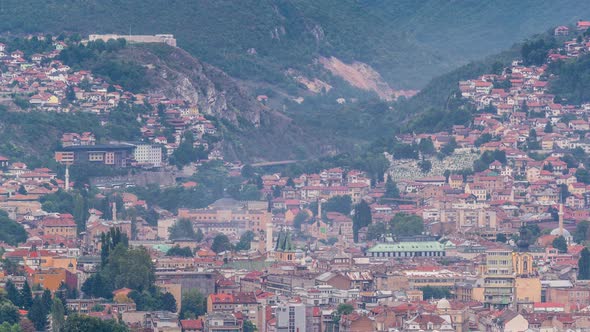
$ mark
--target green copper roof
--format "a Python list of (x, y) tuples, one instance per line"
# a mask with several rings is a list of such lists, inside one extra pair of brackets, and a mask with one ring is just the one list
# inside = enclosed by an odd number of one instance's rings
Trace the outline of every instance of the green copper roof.
[(280, 251), (284, 252), (289, 251), (295, 251), (295, 246), (293, 245), (291, 233), (287, 230), (288, 231), (281, 231), (279, 232), (275, 247), (275, 251)]
[(424, 251), (444, 251), (444, 245), (436, 241), (424, 241), (420, 242), (410, 242), (388, 243), (380, 243), (367, 250), (369, 252), (401, 252)]
[(165, 244), (155, 244), (157, 245), (153, 245), (152, 248), (161, 252), (165, 253), (172, 248), (172, 246)]

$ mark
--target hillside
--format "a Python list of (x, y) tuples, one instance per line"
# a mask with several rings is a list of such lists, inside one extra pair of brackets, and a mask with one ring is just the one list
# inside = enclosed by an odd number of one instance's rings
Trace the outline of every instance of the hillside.
[[(81, 1), (51, 0), (40, 3), (30, 0), (5, 0), (0, 11), (0, 30), (6, 37), (28, 33), (171, 33), (177, 37), (180, 48), (174, 49), (161, 45), (136, 45), (78, 64), (101, 75), (116, 76), (122, 72), (125, 80), (115, 82), (133, 92), (152, 92), (195, 102), (201, 111), (213, 117), (224, 138), (224, 151), (227, 158), (247, 161), (306, 158), (329, 154), (361, 151), (369, 144), (390, 139), (392, 133), (407, 130), (420, 131), (444, 128), (453, 123), (460, 123), (469, 118), (464, 110), (449, 112), (457, 81), (488, 71), (498, 62), (502, 64), (520, 53), (520, 45), (483, 61), (472, 62), (453, 70), (472, 59), (497, 52), (533, 33), (590, 15), (590, 9), (579, 0), (540, 3), (531, 0), (486, 2), (478, 1), (337, 1), (281, 0), (207, 1), (169, 0), (165, 6), (156, 0), (100, 1), (93, 0)], [(390, 104), (391, 96), (403, 89), (423, 88), (415, 98)], [(254, 98), (264, 94), (270, 99), (261, 104)]]
[[(297, 158), (304, 158), (340, 150), (334, 147), (339, 141), (343, 142), (348, 139), (343, 135), (327, 135), (329, 128), (323, 132), (317, 127), (299, 119), (298, 114), (294, 114), (276, 111), (255, 100), (249, 87), (241, 81), (233, 78), (217, 68), (201, 61), (181, 49), (169, 47), (165, 45), (152, 45), (146, 44), (129, 46), (112, 54), (113, 59), (130, 62), (146, 68), (144, 75), (149, 84), (143, 91), (163, 95), (171, 99), (181, 99), (190, 101), (198, 105), (199, 111), (214, 118), (223, 135), (223, 145), (226, 158), (246, 161)], [(329, 98), (336, 99), (328, 93)]]
[(553, 25), (571, 22), (590, 15), (590, 8), (584, 0), (544, 1), (524, 0), (520, 1), (502, 0), (497, 1), (405, 0), (390, 1), (344, 0), (272, 0), (252, 1), (170, 0), (165, 2), (153, 0), (94, 0), (80, 1), (58, 0), (43, 1), (27, 0), (3, 0), (0, 12), (0, 31), (13, 34), (34, 32), (58, 34), (64, 32), (97, 33), (174, 33), (180, 46), (202, 60), (218, 67), (237, 78), (291, 86), (294, 82), (285, 79), (284, 71), (291, 67), (311, 75), (318, 67), (311, 64), (319, 56), (334, 56), (347, 63), (355, 61), (366, 63), (376, 70), (392, 88), (421, 88), (433, 77), (474, 59), (497, 52), (533, 33), (544, 30)]
[(128, 61), (139, 64), (147, 69), (145, 73), (145, 80), (149, 83), (149, 87), (142, 89), (146, 92), (164, 95), (171, 99), (179, 99), (188, 101), (198, 106), (200, 112), (204, 114), (227, 120), (231, 123), (237, 125), (241, 122), (256, 124), (260, 123), (260, 113), (264, 108), (251, 96), (250, 91), (246, 90), (233, 79), (217, 68), (202, 62), (181, 49), (155, 44), (143, 44), (124, 48), (115, 54), (115, 58), (124, 61)]

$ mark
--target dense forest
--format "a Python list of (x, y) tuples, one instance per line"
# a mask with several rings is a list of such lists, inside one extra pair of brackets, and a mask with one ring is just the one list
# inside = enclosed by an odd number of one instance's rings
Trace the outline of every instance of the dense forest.
[(573, 60), (564, 62), (562, 61), (554, 63), (549, 67), (549, 71), (553, 74), (558, 77), (551, 81), (551, 93), (555, 94), (556, 98), (566, 103), (577, 104), (590, 102), (590, 55), (585, 55), (581, 57)]
[(114, 53), (126, 47), (126, 43), (125, 39), (111, 39), (106, 42), (99, 40), (87, 43), (87, 45), (79, 44), (73, 44), (61, 52), (58, 58), (65, 64), (71, 67), (75, 70), (90, 70), (95, 73), (104, 77), (112, 84), (119, 84), (126, 90), (137, 93), (143, 92), (150, 86), (150, 82), (147, 80), (145, 68), (137, 63), (115, 59)]

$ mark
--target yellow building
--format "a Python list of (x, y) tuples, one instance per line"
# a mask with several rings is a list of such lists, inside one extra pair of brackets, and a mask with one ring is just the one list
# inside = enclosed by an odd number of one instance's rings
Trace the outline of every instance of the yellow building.
[(523, 278), (518, 276), (515, 280), (515, 288), (516, 300), (518, 304), (532, 304), (536, 302), (541, 302), (541, 280), (537, 277), (529, 277)]
[(32, 284), (36, 285), (40, 285), (44, 289), (48, 289), (52, 292), (55, 292), (60, 286), (63, 283), (69, 285), (67, 286), (72, 288), (77, 286), (77, 279), (76, 275), (63, 268), (50, 268), (36, 271), (32, 276)]
[(59, 268), (67, 270), (72, 273), (76, 273), (77, 260), (75, 257), (55, 256), (41, 256), (41, 268)]
[(484, 275), (482, 289), (473, 289), (473, 299), (482, 301), (486, 307), (504, 308), (514, 304), (531, 304), (534, 302), (539, 302), (541, 297), (541, 285), (533, 264), (534, 260), (532, 254), (527, 252), (514, 252), (510, 249), (501, 248), (488, 250), (486, 254), (486, 262)]
[(182, 294), (181, 296), (182, 290), (182, 285), (180, 284), (160, 284), (159, 287), (161, 287), (164, 291), (169, 293), (173, 295), (176, 301), (177, 305), (177, 311), (175, 312), (180, 312), (181, 308), (182, 300)]

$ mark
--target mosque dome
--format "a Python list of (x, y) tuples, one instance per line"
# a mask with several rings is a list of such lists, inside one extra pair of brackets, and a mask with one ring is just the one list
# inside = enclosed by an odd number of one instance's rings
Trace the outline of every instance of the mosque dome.
[(437, 310), (441, 310), (443, 311), (450, 310), (451, 308), (450, 302), (445, 298), (441, 298), (437, 303)]
[(553, 235), (558, 236), (563, 235), (566, 240), (572, 237), (570, 232), (567, 229), (563, 228), (563, 233), (562, 235), (559, 228), (556, 228), (552, 230), (550, 234)]

